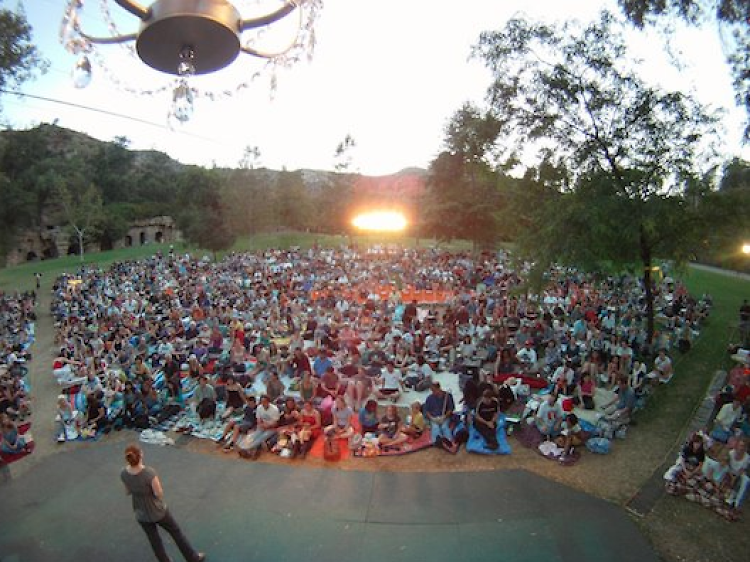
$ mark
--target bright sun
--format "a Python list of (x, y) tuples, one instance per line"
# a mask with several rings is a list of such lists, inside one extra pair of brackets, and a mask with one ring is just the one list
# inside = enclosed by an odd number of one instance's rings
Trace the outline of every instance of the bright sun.
[(362, 230), (386, 232), (392, 232), (401, 231), (405, 229), (407, 225), (407, 221), (405, 217), (402, 213), (393, 211), (373, 211), (371, 212), (363, 213), (355, 217), (352, 222), (355, 227)]

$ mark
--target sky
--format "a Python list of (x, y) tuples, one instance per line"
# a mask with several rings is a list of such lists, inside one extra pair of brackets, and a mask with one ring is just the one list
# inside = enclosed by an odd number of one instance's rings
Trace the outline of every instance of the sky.
[[(234, 97), (213, 101), (198, 99), (193, 118), (185, 126), (169, 129), (167, 116), (170, 102), (168, 94), (148, 95), (125, 93), (95, 66), (92, 83), (85, 89), (74, 89), (70, 74), (77, 58), (65, 51), (57, 38), (65, 0), (20, 0), (33, 28), (33, 41), (51, 64), (46, 74), (21, 86), (24, 93), (118, 114), (112, 115), (43, 100), (6, 95), (2, 97), (2, 119), (6, 125), (21, 129), (52, 122), (106, 141), (122, 136), (129, 138), (131, 149), (157, 149), (186, 164), (237, 167), (247, 146), (257, 146), (261, 153), (259, 165), (276, 169), (333, 169), (335, 148), (349, 133), (357, 143), (351, 154), (353, 169), (365, 174), (386, 175), (408, 167), (427, 167), (441, 150), (446, 121), (466, 101), (482, 104), (491, 76), (478, 60), (469, 60), (470, 51), (482, 31), (501, 28), (510, 17), (522, 13), (539, 20), (552, 21), (575, 18), (585, 21), (595, 17), (603, 6), (614, 7), (614, 0), (535, 0), (326, 0), (316, 32), (317, 44), (313, 60), (279, 72), (276, 93), (271, 97), (268, 81), (258, 80)], [(645, 78), (666, 88), (693, 92), (703, 103), (725, 111), (724, 154), (750, 159), (750, 147), (740, 147), (744, 111), (735, 107), (731, 81), (716, 28), (697, 30), (679, 30), (671, 46), (687, 62), (681, 69), (670, 65), (658, 34), (628, 33), (634, 54), (644, 60), (639, 69)], [(148, 91), (166, 83), (163, 77), (127, 55), (120, 46), (99, 48), (109, 72), (119, 81)], [(258, 66), (257, 60), (242, 54), (230, 67), (202, 79), (198, 87), (227, 88), (246, 80)], [(87, 0), (82, 27), (91, 34), (102, 34), (97, 22), (99, 0)], [(110, 1), (122, 33), (137, 31), (135, 19)], [(1, 0), (4, 6), (13, 9), (19, 0)], [(235, 0), (238, 6), (251, 5), (257, 0)], [(280, 0), (262, 0), (273, 8)]]

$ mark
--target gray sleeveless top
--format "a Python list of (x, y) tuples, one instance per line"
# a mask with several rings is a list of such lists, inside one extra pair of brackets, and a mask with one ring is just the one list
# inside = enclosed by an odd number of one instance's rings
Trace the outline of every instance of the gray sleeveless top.
[(145, 467), (142, 471), (137, 474), (131, 474), (127, 469), (123, 469), (121, 473), (121, 479), (132, 498), (132, 503), (137, 521), (142, 522), (157, 522), (164, 518), (167, 512), (167, 507), (165, 503), (154, 495), (152, 487), (152, 482), (156, 475), (156, 471), (149, 467)]

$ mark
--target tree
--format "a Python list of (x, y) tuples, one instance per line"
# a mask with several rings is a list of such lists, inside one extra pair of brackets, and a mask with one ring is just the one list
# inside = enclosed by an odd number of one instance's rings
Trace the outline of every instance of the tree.
[(446, 127), (444, 144), (446, 148), (431, 164), (427, 184), (427, 193), (421, 205), (425, 230), (442, 239), (465, 238), (477, 243), (490, 243), (497, 235), (496, 213), (500, 206), (498, 187), (498, 176), (488, 162), (488, 156), (498, 132), (498, 124), (492, 116), (484, 114), (476, 107), (465, 103), (453, 116)]
[[(737, 104), (745, 107), (748, 117), (744, 137), (745, 142), (750, 142), (750, 2), (746, 0), (618, 0), (624, 14), (636, 27), (657, 26), (663, 29), (663, 19), (680, 19), (690, 25), (697, 26), (711, 23), (720, 31), (727, 56), (727, 61), (731, 69)], [(731, 33), (731, 40), (724, 40), (724, 33), (728, 29)]]
[(37, 70), (46, 71), (47, 64), (41, 57), (37, 49), (31, 42), (31, 28), (23, 13), (15, 13), (6, 9), (0, 9), (0, 91), (16, 88), (26, 81), (33, 77)]
[(82, 187), (73, 179), (60, 179), (55, 192), (56, 198), (60, 202), (62, 216), (76, 237), (80, 259), (83, 263), (84, 255), (85, 241), (93, 236), (100, 223), (102, 216), (102, 198), (99, 189), (93, 184), (88, 184)]
[(561, 260), (590, 263), (595, 260), (613, 260), (620, 264), (641, 262), (646, 301), (647, 330), (650, 338), (653, 332), (653, 301), (651, 273), (655, 258), (681, 258), (694, 240), (667, 234), (676, 230), (688, 235), (703, 225), (684, 212), (684, 191), (690, 180), (701, 176), (705, 143), (715, 135), (715, 120), (693, 99), (678, 92), (665, 92), (646, 84), (628, 65), (627, 48), (610, 15), (603, 12), (599, 20), (583, 28), (571, 23), (558, 27), (530, 23), (514, 18), (500, 31), (482, 33), (475, 52), (493, 72), (493, 81), (487, 93), (492, 113), (500, 124), (506, 144), (498, 148), (503, 154), (532, 156), (529, 146), (535, 148), (539, 165), (554, 170), (566, 170), (554, 204), (559, 216), (581, 216), (574, 205), (583, 206), (589, 226), (576, 236), (576, 224), (561, 223), (558, 229), (543, 229), (533, 220), (526, 228), (537, 229), (536, 254), (549, 258), (553, 247)]

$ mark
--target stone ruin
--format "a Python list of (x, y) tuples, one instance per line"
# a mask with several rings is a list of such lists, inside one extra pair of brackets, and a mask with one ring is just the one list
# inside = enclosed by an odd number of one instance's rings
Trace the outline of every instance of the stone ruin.
[[(75, 255), (79, 253), (77, 237), (69, 233), (67, 228), (57, 225), (47, 224), (43, 223), (41, 227), (33, 229), (27, 229), (19, 233), (16, 240), (16, 247), (9, 251), (6, 257), (6, 266), (17, 265), (21, 263), (55, 258), (67, 255)], [(176, 226), (173, 218), (169, 216), (158, 216), (133, 222), (124, 237), (114, 242), (113, 249), (151, 244), (172, 243), (180, 241), (182, 237)], [(98, 243), (90, 243), (84, 248), (85, 252), (97, 252), (103, 249)]]

